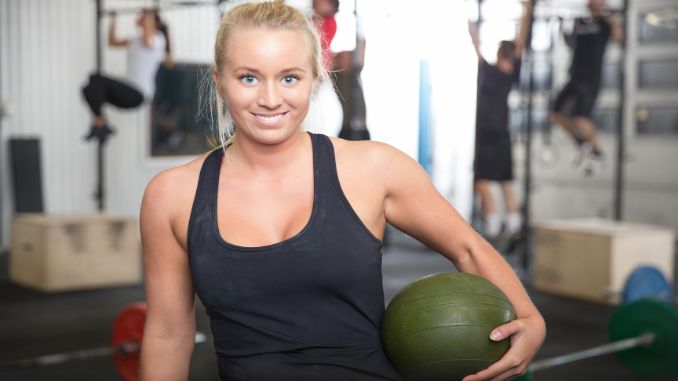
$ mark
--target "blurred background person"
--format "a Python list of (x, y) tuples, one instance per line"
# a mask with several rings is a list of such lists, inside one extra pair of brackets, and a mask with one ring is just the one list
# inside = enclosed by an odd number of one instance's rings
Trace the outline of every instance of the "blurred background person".
[[(315, 91), (311, 106), (304, 125), (307, 131), (324, 134), (330, 136), (338, 136), (341, 128), (341, 104), (335, 92), (331, 78), (328, 78), (323, 80)], [(339, 10), (339, 0), (313, 0), (313, 17), (321, 36), (321, 45), (323, 52), (323, 57), (327, 71), (331, 72), (333, 67), (334, 53), (330, 50), (330, 46), (337, 32), (337, 24), (335, 16)]]
[(114, 47), (123, 47), (127, 49), (127, 73), (125, 79), (116, 79), (97, 72), (91, 75), (88, 83), (82, 88), (82, 93), (93, 115), (93, 120), (85, 140), (95, 139), (104, 143), (114, 131), (103, 115), (102, 108), (103, 104), (110, 104), (123, 109), (132, 109), (138, 107), (145, 102), (152, 99), (155, 91), (155, 83), (156, 75), (159, 65), (167, 59), (169, 64), (169, 46), (168, 29), (155, 10), (143, 9), (136, 22), (142, 33), (131, 39), (120, 39), (116, 34), (116, 12), (109, 12), (110, 22), (108, 38), (108, 45)]
[(524, 9), (517, 37), (512, 41), (501, 41), (497, 50), (496, 63), (491, 64), (482, 56), (479, 43), (478, 28), (477, 23), (469, 23), (469, 29), (479, 61), (478, 72), (478, 98), (476, 120), (476, 143), (474, 167), (474, 188), (479, 196), (484, 234), (490, 238), (496, 238), (502, 231), (502, 219), (492, 193), (491, 185), (494, 181), (499, 183), (503, 197), (505, 213), (504, 230), (506, 234), (514, 234), (520, 230), (522, 222), (517, 201), (513, 189), (513, 169), (510, 134), (508, 124), (508, 96), (514, 83), (519, 80), (521, 55), (524, 49), (531, 20), (532, 5), (530, 0), (524, 3)]
[(605, 0), (588, 0), (587, 6), (591, 14), (587, 17), (574, 19), (574, 28), (571, 33), (562, 32), (566, 42), (573, 52), (569, 74), (570, 78), (557, 97), (550, 118), (552, 122), (561, 126), (571, 135), (579, 148), (579, 154), (575, 164), (582, 165), (585, 173), (589, 175), (598, 173), (602, 170), (603, 158), (603, 153), (597, 137), (596, 127), (592, 119), (592, 114), (601, 83), (601, 73), (604, 55), (609, 38), (620, 43), (624, 35), (620, 24), (608, 9)]
[(356, 23), (355, 46), (354, 50), (349, 50), (338, 52), (334, 58), (335, 82), (335, 88), (342, 106), (343, 112), (343, 119), (342, 126), (339, 137), (350, 140), (369, 140), (370, 136), (366, 120), (366, 107), (361, 78), (361, 73), (364, 66), (365, 58), (366, 39), (361, 19), (356, 16)]

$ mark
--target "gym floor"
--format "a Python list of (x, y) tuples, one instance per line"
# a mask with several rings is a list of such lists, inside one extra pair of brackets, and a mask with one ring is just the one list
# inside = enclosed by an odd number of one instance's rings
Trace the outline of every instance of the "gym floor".
[[(145, 299), (143, 286), (136, 286), (55, 294), (50, 295), (4, 283), (0, 287), (0, 364), (22, 358), (109, 345), (111, 327), (116, 313), (127, 304)], [(527, 289), (547, 321), (548, 336), (536, 358), (544, 358), (571, 352), (605, 343), (607, 339), (607, 322), (614, 310), (613, 306), (600, 305), (546, 294)], [(447, 260), (397, 232), (389, 234), (389, 246), (384, 249), (383, 268), (385, 293), (387, 301), (404, 285), (426, 274), (449, 271), (454, 268)], [(0, 381), (32, 381), (119, 380), (111, 357), (99, 357), (83, 360), (75, 360), (61, 364), (30, 368), (0, 368)], [(536, 380), (563, 381), (567, 380), (628, 381), (646, 379), (628, 371), (612, 354), (540, 371), (534, 375)], [(209, 321), (201, 304), (197, 306), (197, 329), (208, 335), (208, 342), (196, 346), (193, 356), (190, 381), (217, 380), (216, 362), (209, 332)], [(516, 259), (509, 257), (509, 263)]]

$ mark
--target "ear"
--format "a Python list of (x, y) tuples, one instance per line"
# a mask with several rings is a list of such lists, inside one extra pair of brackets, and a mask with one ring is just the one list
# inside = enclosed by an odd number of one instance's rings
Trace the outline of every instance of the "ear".
[(213, 71), (213, 78), (218, 96), (224, 99), (225, 97), (222, 86), (220, 84), (220, 76), (219, 72), (217, 68), (216, 67)]

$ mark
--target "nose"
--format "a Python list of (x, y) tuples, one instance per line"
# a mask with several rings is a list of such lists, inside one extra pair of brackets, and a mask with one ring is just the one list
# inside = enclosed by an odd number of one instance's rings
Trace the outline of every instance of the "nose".
[(260, 91), (258, 99), (258, 105), (270, 109), (274, 109), (280, 106), (282, 102), (282, 98), (278, 84), (273, 81), (267, 81), (264, 86), (260, 86)]

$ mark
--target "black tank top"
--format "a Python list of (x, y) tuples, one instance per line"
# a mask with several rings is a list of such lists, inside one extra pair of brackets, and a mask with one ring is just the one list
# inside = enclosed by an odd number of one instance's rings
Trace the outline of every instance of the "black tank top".
[(221, 380), (286, 381), (304, 381), (401, 380), (384, 353), (380, 339), (380, 325), (384, 307), (381, 267), (381, 242), (369, 232), (355, 213), (343, 193), (338, 180), (332, 143), (326, 136), (310, 134), (312, 143), (314, 183), (314, 196), (312, 213), (305, 227), (296, 235), (279, 243), (258, 247), (244, 247), (225, 242), (218, 230), (216, 201), (223, 151), (218, 149), (209, 154), (203, 164), (189, 223), (188, 238), (189, 258), (194, 287), (210, 318)]

